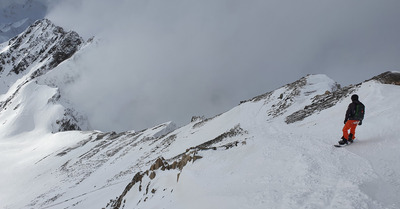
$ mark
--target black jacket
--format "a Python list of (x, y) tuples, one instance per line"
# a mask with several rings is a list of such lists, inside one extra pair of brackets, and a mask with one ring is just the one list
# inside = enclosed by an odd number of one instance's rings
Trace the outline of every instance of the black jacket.
[(357, 120), (361, 121), (364, 119), (362, 118), (357, 118), (355, 117), (356, 109), (357, 104), (361, 104), (364, 108), (364, 106), (360, 101), (356, 100), (349, 104), (348, 108), (346, 112), (345, 119), (345, 121), (350, 120)]

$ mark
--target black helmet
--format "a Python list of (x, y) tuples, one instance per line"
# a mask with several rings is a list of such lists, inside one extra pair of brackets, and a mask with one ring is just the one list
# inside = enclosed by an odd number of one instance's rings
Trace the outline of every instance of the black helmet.
[(354, 101), (358, 101), (359, 98), (357, 94), (353, 94), (351, 97), (351, 100)]

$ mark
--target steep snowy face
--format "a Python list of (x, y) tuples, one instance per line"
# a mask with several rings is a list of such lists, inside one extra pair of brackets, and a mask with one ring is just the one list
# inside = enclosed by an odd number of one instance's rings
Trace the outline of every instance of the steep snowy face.
[(322, 95), (326, 95), (339, 89), (340, 87), (337, 83), (325, 75), (309, 75), (291, 83), (286, 85), (274, 91), (255, 97), (247, 102), (257, 102), (263, 100), (265, 104), (268, 109), (268, 114), (271, 118), (275, 118), (282, 115), (286, 116), (313, 103), (314, 99)]
[(45, 17), (47, 10), (47, 6), (39, 1), (34, 0), (12, 1), (7, 0), (3, 0), (0, 4), (0, 43), (5, 42), (24, 31), (26, 28), (37, 20)]
[[(51, 132), (70, 130), (76, 130), (85, 129), (88, 127), (82, 121), (84, 117), (77, 113), (74, 109), (68, 102), (64, 100), (56, 84), (37, 83), (38, 79), (75, 54), (85, 43), (79, 35), (73, 31), (65, 31), (60, 27), (56, 26), (48, 20), (46, 19), (37, 21), (22, 33), (12, 39), (7, 43), (0, 44), (0, 121), (4, 121), (2, 128), (8, 130), (2, 133), (14, 134), (23, 131), (33, 130), (39, 126), (42, 127), (50, 126)], [(46, 115), (42, 118), (38, 115)]]
[(1, 94), (5, 92), (11, 84), (14, 84), (16, 80), (26, 75), (29, 75), (26, 80), (32, 79), (44, 74), (58, 65), (65, 60), (71, 57), (79, 48), (84, 42), (78, 34), (74, 31), (66, 32), (61, 27), (57, 27), (46, 19), (37, 21), (22, 33), (9, 41), (8, 45), (4, 45), (0, 55), (0, 77), (3, 81), (0, 85)]

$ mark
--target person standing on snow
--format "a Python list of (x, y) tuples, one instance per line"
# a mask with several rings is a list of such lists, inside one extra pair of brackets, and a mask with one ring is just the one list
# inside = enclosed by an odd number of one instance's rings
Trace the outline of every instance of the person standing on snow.
[[(352, 103), (350, 103), (347, 109), (344, 122), (343, 133), (342, 140), (338, 142), (341, 145), (348, 144), (348, 142), (352, 143), (355, 137), (355, 132), (357, 125), (362, 125), (362, 120), (364, 119), (365, 107), (359, 100), (359, 96), (355, 94), (351, 96)], [(350, 133), (349, 135), (349, 131), (350, 129)]]

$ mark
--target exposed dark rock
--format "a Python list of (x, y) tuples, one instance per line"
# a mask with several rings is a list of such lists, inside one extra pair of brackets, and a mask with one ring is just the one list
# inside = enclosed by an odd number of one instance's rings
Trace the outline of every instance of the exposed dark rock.
[(165, 160), (165, 159), (161, 157), (159, 158), (151, 165), (150, 170), (151, 171), (158, 170), (156, 169), (162, 168), (164, 170), (168, 165), (168, 164)]
[[(287, 89), (287, 93), (286, 91), (284, 96), (284, 94), (280, 94), (279, 99), (284, 100), (279, 106), (285, 107), (283, 106), (289, 106), (288, 101), (290, 98), (299, 94), (301, 89), (299, 89), (307, 84), (307, 77), (304, 77), (292, 83), (284, 85), (282, 88), (286, 88)], [(257, 96), (249, 100), (242, 101), (239, 103), (243, 103), (251, 101), (252, 102), (257, 102), (263, 100), (268, 100), (274, 92), (273, 90), (272, 92), (268, 92), (264, 94)], [(285, 99), (284, 97), (285, 95)]]
[(220, 135), (214, 139), (211, 140), (201, 144), (196, 147), (202, 149), (208, 148), (212, 145), (217, 143), (220, 142), (226, 138), (234, 137), (234, 136), (246, 134), (248, 132), (244, 130), (240, 127), (240, 124), (237, 124), (235, 127), (224, 133)]
[[(385, 84), (400, 85), (400, 72), (392, 72), (388, 71), (388, 72), (383, 73), (370, 79), (371, 80), (375, 80), (381, 83)], [(368, 79), (367, 81), (369, 81)]]
[(206, 119), (205, 116), (192, 116), (191, 121), (191, 122), (202, 121)]
[[(226, 132), (211, 140), (194, 147), (187, 149), (186, 152), (179, 155), (168, 160), (161, 157), (157, 158), (147, 171), (141, 172), (136, 173), (135, 176), (129, 184), (125, 188), (121, 195), (114, 200), (110, 200), (106, 207), (115, 209), (124, 208), (124, 198), (134, 185), (140, 182), (140, 185), (137, 186), (140, 193), (142, 190), (142, 183), (143, 177), (147, 176), (151, 182), (157, 175), (156, 171), (174, 170), (177, 169), (182, 171), (185, 166), (190, 162), (194, 162), (197, 160), (202, 158), (202, 156), (198, 155), (198, 151), (206, 149), (216, 149), (216, 147), (211, 147), (211, 145), (218, 143), (222, 141), (227, 138), (234, 137), (234, 136), (246, 134), (247, 132), (240, 127), (240, 123), (233, 128)], [(146, 185), (146, 190), (144, 191), (144, 195), (148, 195), (149, 191), (153, 194), (157, 192), (157, 190), (153, 188), (150, 188), (150, 182)], [(236, 141), (220, 146), (226, 149), (236, 146), (240, 143)], [(146, 197), (138, 202), (147, 201), (149, 197)], [(179, 181), (180, 173), (177, 173), (177, 181)], [(172, 162), (170, 165), (168, 161)], [(175, 137), (177, 135), (171, 135)]]
[(82, 129), (79, 124), (86, 119), (82, 119), (84, 118), (79, 119), (76, 117), (83, 117), (78, 115), (75, 110), (68, 108), (67, 107), (64, 111), (64, 116), (60, 119), (56, 120), (55, 124), (58, 126), (57, 131), (58, 132), (69, 131), (78, 130), (82, 130)]
[(326, 92), (322, 95), (318, 95), (313, 98), (312, 104), (305, 106), (304, 109), (297, 111), (286, 117), (285, 122), (288, 124), (303, 120), (305, 118), (315, 113), (331, 107), (335, 105), (340, 101), (345, 98), (352, 93), (357, 89), (357, 86), (350, 86), (331, 92)]
[(47, 65), (41, 67), (34, 72), (31, 77), (34, 78), (43, 74), (50, 70), (51, 70), (65, 60), (71, 57), (80, 47), (85, 42), (75, 31), (65, 32), (61, 27), (55, 26), (50, 20), (44, 19), (37, 21), (33, 24), (21, 34), (15, 37), (9, 41), (10, 47), (7, 52), (0, 54), (0, 63), (7, 63), (12, 65), (9, 73), (19, 74), (24, 72), (33, 62), (43, 62), (47, 59), (50, 59)]
[(81, 128), (75, 123), (70, 120), (72, 119), (68, 119), (62, 118), (64, 119), (58, 120), (57, 119), (56, 124), (60, 126), (58, 130), (58, 132), (69, 131), (77, 130), (81, 130)]
[[(193, 116), (191, 121), (193, 122), (198, 121), (198, 122), (193, 125), (192, 128), (198, 128), (202, 126), (216, 117), (217, 117), (216, 115), (215, 117), (209, 118), (199, 117), (193, 118)], [(192, 119), (197, 119), (195, 120)]]
[(150, 173), (149, 177), (152, 181), (156, 176), (156, 173), (154, 171)]
[(137, 172), (139, 173), (136, 173), (131, 182), (127, 185), (122, 193), (115, 201), (113, 200), (109, 201), (111, 202), (110, 206), (115, 209), (119, 209), (122, 205), (123, 201), (123, 199), (125, 196), (131, 189), (135, 184), (142, 181), (144, 174), (141, 172)]

